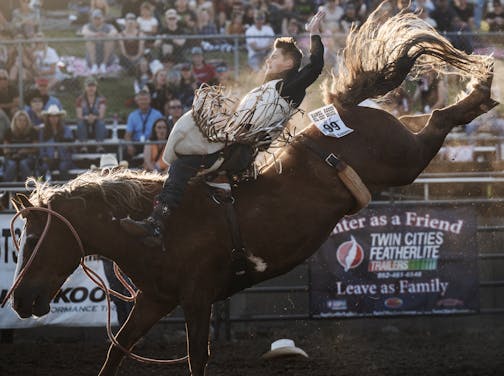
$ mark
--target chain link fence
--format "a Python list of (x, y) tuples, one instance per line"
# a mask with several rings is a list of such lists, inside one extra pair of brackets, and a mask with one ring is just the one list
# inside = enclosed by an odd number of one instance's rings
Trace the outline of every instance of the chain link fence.
[[(48, 38), (39, 36), (34, 40), (0, 40), (0, 65), (7, 70), (12, 85), (17, 88), (21, 108), (29, 104), (30, 89), (37, 86), (37, 80), (44, 75), (49, 82), (49, 94), (58, 98), (67, 113), (66, 122), (74, 127), (77, 122), (76, 99), (83, 94), (85, 78), (94, 75), (98, 80), (98, 91), (107, 100), (105, 119), (108, 131), (105, 143), (109, 151), (115, 153), (120, 158), (125, 143), (122, 139), (128, 114), (135, 109), (134, 92), (159, 69), (166, 71), (166, 87), (175, 97), (185, 67), (191, 62), (193, 47), (202, 48), (205, 61), (216, 67), (218, 82), (231, 89), (232, 95), (239, 96), (262, 81), (262, 72), (253, 72), (249, 67), (244, 35), (220, 35), (179, 35), (168, 38), (124, 38), (119, 36), (110, 38), (86, 39), (82, 37), (62, 38)], [(454, 33), (446, 35), (454, 43), (482, 54), (493, 54), (496, 62), (494, 85), (494, 97), (499, 100), (504, 86), (504, 33)], [(344, 46), (345, 34), (324, 35), (323, 40), (326, 50), (326, 75), (336, 63), (337, 52)], [(133, 41), (144, 44), (144, 50), (137, 62), (128, 68), (121, 57), (124, 43)], [(90, 60), (90, 50), (96, 48), (104, 50), (106, 45), (112, 52), (105, 71), (93, 72)], [(504, 137), (504, 124), (500, 130), (503, 112), (502, 106), (498, 106), (487, 122), (492, 122), (490, 131)], [(313, 85), (303, 107), (308, 111), (322, 103), (318, 89)], [(448, 79), (449, 95), (453, 100), (460, 90), (460, 83), (455, 79)], [(296, 38), (307, 58), (309, 50), (309, 38), (305, 34)], [(184, 46), (175, 54), (168, 49), (175, 39), (185, 41)], [(54, 62), (57, 69), (50, 74), (39, 74)], [(92, 163), (97, 163), (95, 156), (79, 166), (82, 170)], [(119, 123), (119, 130), (113, 131), (114, 118)], [(190, 107), (190, 102), (185, 104), (185, 111)]]

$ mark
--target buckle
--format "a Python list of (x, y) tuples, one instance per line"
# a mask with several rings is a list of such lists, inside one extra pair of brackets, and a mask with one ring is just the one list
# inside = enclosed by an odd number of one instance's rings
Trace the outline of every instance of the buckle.
[(330, 153), (324, 160), (328, 165), (336, 169), (341, 162), (333, 153)]

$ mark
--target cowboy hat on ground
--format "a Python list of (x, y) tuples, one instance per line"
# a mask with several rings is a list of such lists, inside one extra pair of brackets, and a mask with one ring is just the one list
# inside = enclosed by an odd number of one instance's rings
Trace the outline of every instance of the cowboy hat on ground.
[(271, 359), (279, 357), (291, 356), (295, 356), (299, 355), (308, 358), (308, 356), (306, 352), (300, 348), (296, 347), (294, 341), (290, 339), (281, 339), (274, 341), (271, 345), (271, 350), (261, 356), (264, 359)]

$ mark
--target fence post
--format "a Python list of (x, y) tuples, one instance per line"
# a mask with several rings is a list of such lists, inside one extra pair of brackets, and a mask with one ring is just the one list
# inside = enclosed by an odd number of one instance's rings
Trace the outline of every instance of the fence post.
[(19, 40), (18, 41), (17, 49), (19, 62), (18, 79), (19, 103), (19, 105), (20, 109), (24, 108), (24, 103), (23, 82), (24, 73), (23, 60), (23, 47), (22, 42), (23, 41)]
[(238, 81), (239, 75), (239, 41), (238, 36), (235, 36), (234, 39), (234, 70), (235, 80)]

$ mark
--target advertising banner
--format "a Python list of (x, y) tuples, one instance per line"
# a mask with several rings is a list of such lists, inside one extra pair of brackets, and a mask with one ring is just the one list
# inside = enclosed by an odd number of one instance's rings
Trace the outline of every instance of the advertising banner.
[(409, 207), (403, 205), (364, 210), (353, 216), (343, 218), (334, 229), (330, 237), (310, 260), (311, 272), (311, 314), (316, 317), (372, 316), (434, 314), (473, 313), (479, 311), (479, 288), (476, 235), (476, 220), (474, 210), (470, 207), (435, 206)]
[[(42, 318), (32, 318), (21, 320), (12, 309), (10, 303), (6, 304), (4, 308), (0, 308), (0, 329), (24, 328), (47, 325), (72, 326), (105, 326), (107, 318), (107, 304), (104, 292), (91, 281), (79, 267), (67, 280), (53, 300), (50, 305), (50, 313)], [(17, 259), (17, 255), (10, 232), (9, 226), (12, 215), (6, 214), (0, 214), (1, 237), (0, 242), (0, 297), (2, 302), (13, 282)], [(104, 274), (103, 265), (100, 259), (91, 257), (87, 259), (86, 264), (97, 273), (108, 284)], [(113, 302), (111, 306), (113, 311), (111, 317), (113, 325), (117, 325), (117, 317)], [(24, 222), (19, 219), (16, 224), (16, 232), (19, 237)]]

